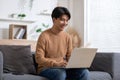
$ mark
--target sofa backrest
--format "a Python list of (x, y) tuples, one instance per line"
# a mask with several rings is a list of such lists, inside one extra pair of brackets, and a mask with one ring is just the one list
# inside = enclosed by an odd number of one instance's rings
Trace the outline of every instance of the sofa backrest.
[(3, 56), (1, 50), (0, 52), (0, 80), (2, 80), (3, 67)]

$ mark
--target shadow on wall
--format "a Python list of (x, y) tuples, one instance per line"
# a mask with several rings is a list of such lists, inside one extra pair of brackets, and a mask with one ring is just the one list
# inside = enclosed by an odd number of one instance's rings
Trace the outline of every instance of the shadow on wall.
[(9, 29), (0, 29), (0, 39), (9, 39)]
[(70, 35), (72, 39), (73, 48), (77, 48), (81, 47), (81, 38), (78, 32), (72, 27), (68, 27), (66, 30), (67, 33), (70, 34)]

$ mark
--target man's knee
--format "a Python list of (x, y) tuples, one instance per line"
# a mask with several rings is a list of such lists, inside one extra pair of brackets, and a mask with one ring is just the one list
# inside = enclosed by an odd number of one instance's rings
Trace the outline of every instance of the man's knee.
[(86, 76), (90, 75), (89, 74), (89, 73), (88, 69), (84, 69), (81, 71), (81, 75)]
[(55, 75), (56, 79), (60, 80), (58, 79), (63, 80), (66, 78), (66, 71), (62, 69), (54, 69), (54, 73), (56, 76)]
[(89, 73), (88, 69), (81, 69), (79, 72), (79, 77), (78, 75), (79, 80), (89, 80)]

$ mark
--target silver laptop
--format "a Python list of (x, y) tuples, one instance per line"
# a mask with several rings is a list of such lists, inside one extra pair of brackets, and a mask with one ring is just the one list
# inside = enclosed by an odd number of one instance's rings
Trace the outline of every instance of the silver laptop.
[(91, 65), (95, 56), (97, 49), (98, 48), (75, 48), (72, 53), (68, 63), (66, 67), (67, 68), (89, 68)]

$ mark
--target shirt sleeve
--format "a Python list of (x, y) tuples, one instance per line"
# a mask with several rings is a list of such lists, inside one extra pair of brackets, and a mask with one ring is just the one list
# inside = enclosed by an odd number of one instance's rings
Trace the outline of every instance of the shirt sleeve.
[(69, 36), (67, 49), (66, 60), (69, 61), (69, 57), (70, 58), (73, 47), (72, 46), (72, 40), (71, 36)]
[(37, 42), (36, 51), (35, 57), (36, 61), (38, 64), (39, 65), (50, 67), (53, 67), (54, 63), (54, 60), (53, 60), (49, 58), (45, 58), (45, 54), (46, 50), (45, 52), (46, 42), (45, 35), (41, 34)]

